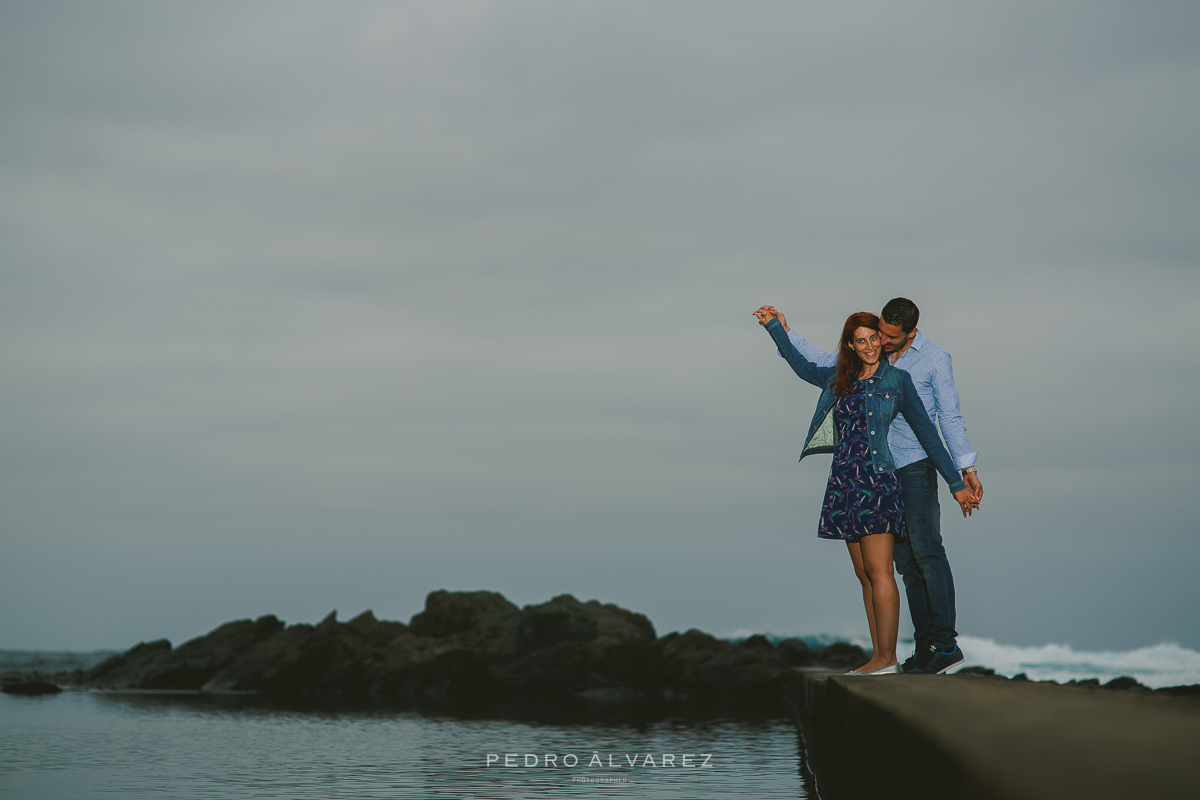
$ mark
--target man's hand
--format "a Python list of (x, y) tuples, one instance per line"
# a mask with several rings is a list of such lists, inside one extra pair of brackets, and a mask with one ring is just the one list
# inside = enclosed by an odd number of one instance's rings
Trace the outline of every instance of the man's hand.
[(973, 510), (978, 508), (978, 503), (975, 499), (972, 490), (968, 487), (953, 493), (953, 497), (960, 506), (964, 517), (970, 516)]
[(754, 313), (759, 322), (760, 325), (765, 325), (772, 319), (781, 316), (775, 310), (773, 306), (763, 305), (758, 308)]
[(764, 305), (754, 312), (755, 316), (758, 317), (760, 324), (765, 325), (771, 318), (778, 318), (785, 331), (790, 331), (785, 316), (772, 305)]
[(972, 490), (975, 506), (978, 507), (982, 499), (983, 493), (983, 487), (978, 477), (977, 472), (971, 472), (963, 477), (968, 489)]

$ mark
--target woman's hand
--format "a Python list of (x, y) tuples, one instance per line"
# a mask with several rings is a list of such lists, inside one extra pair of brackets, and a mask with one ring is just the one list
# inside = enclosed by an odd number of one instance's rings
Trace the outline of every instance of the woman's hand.
[(785, 331), (790, 331), (785, 315), (777, 310), (773, 305), (764, 305), (754, 312), (755, 316), (759, 318), (760, 324), (764, 325), (772, 318), (778, 318)]
[(978, 476), (978, 472), (971, 472), (963, 476), (964, 481), (969, 489), (973, 492), (977, 508), (983, 496), (983, 488)]
[(975, 495), (971, 488), (968, 487), (953, 493), (953, 497), (960, 506), (964, 517), (970, 516), (973, 510), (979, 508), (980, 502), (975, 499)]
[(767, 305), (763, 305), (753, 313), (759, 321), (759, 325), (766, 325), (772, 319), (783, 316), (777, 312), (773, 306)]

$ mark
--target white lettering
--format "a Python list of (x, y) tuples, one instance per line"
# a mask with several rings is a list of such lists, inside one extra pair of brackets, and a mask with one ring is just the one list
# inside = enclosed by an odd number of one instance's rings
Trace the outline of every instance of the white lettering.
[(518, 754), (505, 754), (505, 767), (514, 767), (518, 766), (515, 760)]
[(654, 760), (651, 754), (646, 754), (643, 761), (642, 766), (648, 766), (646, 765), (657, 767), (658, 765)]
[(635, 766), (636, 759), (638, 754), (634, 754), (632, 758), (627, 754), (625, 756), (626, 760), (630, 767)]
[(594, 752), (591, 760), (588, 766), (596, 766), (603, 767), (603, 763), (600, 758), (597, 752)]
[[(563, 764), (568, 767), (572, 767), (576, 766), (578, 762), (578, 758), (573, 754), (568, 754), (563, 757)], [(567, 763), (567, 759), (572, 759), (571, 763)]]
[(705, 759), (703, 763), (699, 766), (704, 767), (710, 767), (709, 763), (708, 763), (712, 756), (712, 754), (700, 754), (704, 755)]
[(499, 761), (499, 754), (487, 754), (487, 766), (491, 766), (493, 762)]
[(690, 759), (692, 759), (696, 756), (693, 754), (683, 754), (682, 757), (682, 766), (687, 767), (694, 766), (690, 763)]
[(543, 757), (544, 765), (548, 767), (552, 765), (557, 767), (557, 760), (558, 756), (555, 754), (547, 754)]
[[(533, 754), (525, 754), (525, 767), (536, 767), (538, 763), (538, 759), (537, 755)], [(532, 759), (532, 763), (530, 763), (530, 759)]]
[(672, 754), (663, 754), (662, 757), (663, 765), (664, 767), (669, 765), (673, 767), (675, 766), (674, 759), (675, 761), (675, 756)]

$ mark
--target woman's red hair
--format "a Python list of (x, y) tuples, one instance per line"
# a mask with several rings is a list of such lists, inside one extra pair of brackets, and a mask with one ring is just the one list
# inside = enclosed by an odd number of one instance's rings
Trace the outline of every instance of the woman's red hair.
[[(834, 387), (836, 396), (840, 398), (850, 392), (856, 380), (863, 363), (851, 345), (856, 330), (861, 327), (879, 331), (879, 316), (869, 312), (856, 312), (848, 317), (844, 325), (838, 351), (838, 356), (836, 382)], [(881, 351), (881, 358), (887, 356)]]

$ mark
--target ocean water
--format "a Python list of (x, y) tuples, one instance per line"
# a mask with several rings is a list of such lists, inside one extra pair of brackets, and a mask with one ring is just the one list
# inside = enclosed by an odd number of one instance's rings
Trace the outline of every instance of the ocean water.
[[(1124, 651), (1098, 651), (1076, 650), (1067, 644), (1048, 644), (1036, 646), (1019, 646), (997, 643), (993, 639), (963, 635), (958, 640), (965, 657), (963, 664), (951, 670), (950, 674), (968, 666), (988, 667), (1009, 678), (1023, 672), (1031, 680), (1053, 680), (1061, 683), (1071, 680), (1096, 678), (1103, 682), (1122, 676), (1132, 677), (1150, 688), (1200, 684), (1200, 652), (1170, 642)], [(870, 638), (815, 636), (803, 637), (811, 646), (820, 647), (838, 639), (850, 641), (870, 651)], [(898, 652), (903, 660), (912, 651), (913, 640), (899, 642)]]
[(1200, 684), (1200, 653), (1173, 643), (1165, 643), (1124, 651), (1097, 651), (1075, 650), (1070, 645), (1054, 644), (1027, 647), (999, 644), (988, 638), (961, 636), (959, 642), (965, 657), (963, 667), (975, 665), (990, 667), (1000, 674), (1010, 677), (1023, 672), (1032, 680), (1052, 680), (1063, 682), (1074, 679), (1098, 678), (1103, 682), (1122, 676), (1129, 676), (1152, 688), (1183, 685)]
[[(341, 798), (644, 798), (654, 800), (673, 798), (807, 798), (811, 790), (794, 726), (787, 720), (672, 719), (575, 723), (460, 718), (405, 711), (322, 711), (255, 697), (69, 692), (45, 697), (0, 696), (0, 800), (123, 798), (284, 798), (334, 800)], [(1200, 683), (1200, 652), (1169, 643), (1124, 651), (1082, 651), (1060, 643), (1028, 647), (1000, 644), (988, 638), (963, 636), (964, 666), (987, 666), (1008, 677), (1024, 672), (1031, 680), (1111, 679), (1126, 674), (1153, 688)], [(110, 653), (0, 651), (0, 669), (40, 669), (48, 672), (89, 667)], [(807, 637), (812, 645), (826, 644), (830, 637)]]
[(66, 692), (54, 696), (18, 697), (0, 694), (0, 797), (6, 800), (124, 798), (237, 800), (241, 798), (361, 799), (510, 798), (691, 798), (808, 798), (797, 732), (790, 720), (678, 720), (569, 724), (424, 715), (413, 712), (335, 712), (289, 707), (254, 697)]
[(42, 651), (0, 650), (0, 673), (8, 671), (37, 671), (49, 673), (88, 669), (108, 657), (122, 651), (112, 650), (82, 651)]

